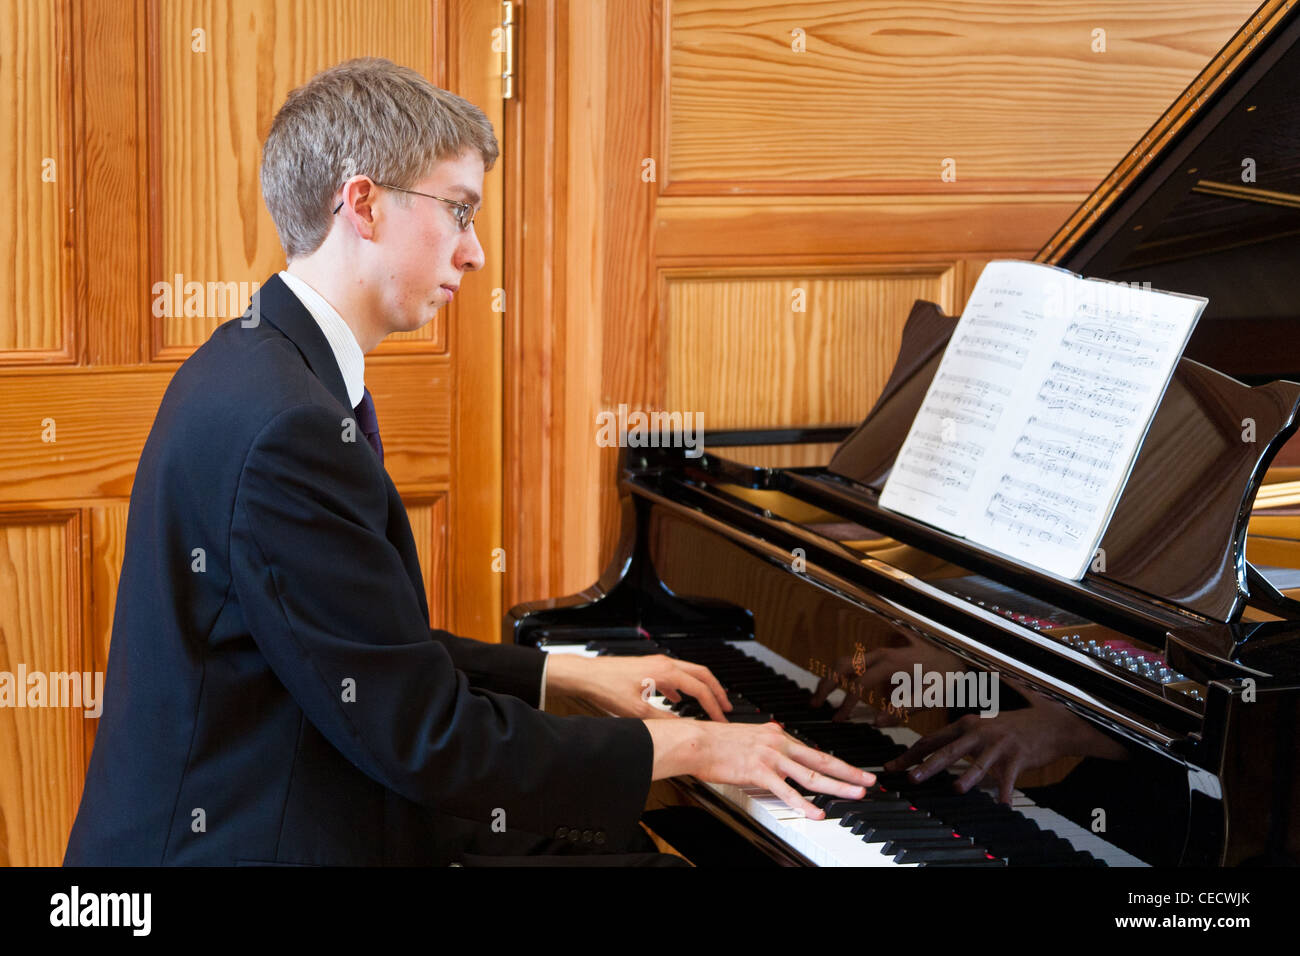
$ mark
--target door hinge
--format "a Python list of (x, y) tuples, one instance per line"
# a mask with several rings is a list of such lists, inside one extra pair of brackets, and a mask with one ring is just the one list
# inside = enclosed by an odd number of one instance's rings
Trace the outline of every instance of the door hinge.
[(502, 0), (502, 24), (494, 30), (494, 48), (501, 52), (502, 62), (501, 78), (502, 82), (502, 98), (507, 100), (515, 98), (515, 80), (517, 73), (515, 58), (515, 34), (516, 28), (515, 3), (510, 0)]

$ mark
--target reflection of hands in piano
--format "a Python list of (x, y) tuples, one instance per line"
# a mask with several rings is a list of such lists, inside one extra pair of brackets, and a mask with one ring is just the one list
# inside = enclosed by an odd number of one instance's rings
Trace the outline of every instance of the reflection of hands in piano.
[(925, 672), (959, 672), (966, 668), (961, 660), (929, 643), (905, 636), (906, 644), (877, 648), (860, 655), (844, 655), (836, 660), (833, 671), (820, 679), (810, 702), (813, 709), (820, 707), (837, 688), (844, 689), (844, 698), (832, 719), (841, 721), (848, 719), (860, 703), (872, 712), (871, 722), (876, 726), (892, 726), (903, 722), (892, 707), (887, 709), (894, 687), (894, 675), (901, 672), (911, 675), (915, 665), (920, 664)]
[(1030, 692), (1028, 707), (1002, 712), (991, 718), (969, 715), (922, 739), (901, 755), (885, 764), (886, 771), (903, 770), (924, 760), (908, 774), (914, 782), (923, 781), (963, 759), (969, 759), (971, 765), (955, 780), (955, 788), (964, 794), (987, 777), (997, 786), (999, 801), (1009, 804), (1021, 771), (1037, 768), (1063, 756), (1095, 756), (1117, 760), (1126, 757), (1123, 747), (1082, 718), (1071, 713), (1064, 705)]
[(546, 675), (548, 693), (553, 691), (587, 699), (601, 706), (615, 716), (624, 717), (677, 719), (674, 713), (654, 707), (647, 698), (658, 692), (676, 703), (683, 692), (696, 699), (712, 720), (725, 721), (724, 712), (733, 709), (725, 690), (707, 667), (663, 655), (588, 657), (553, 655), (548, 659)]

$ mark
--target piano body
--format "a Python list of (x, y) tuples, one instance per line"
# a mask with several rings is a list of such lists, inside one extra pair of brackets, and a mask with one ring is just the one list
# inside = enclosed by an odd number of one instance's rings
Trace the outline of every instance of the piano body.
[[(728, 460), (728, 445), (828, 440), (828, 430), (709, 434), (705, 455), (691, 459), (664, 434), (659, 447), (625, 448), (620, 461), (624, 531), (618, 554), (598, 583), (579, 595), (518, 606), (507, 614), (505, 639), (563, 653), (668, 653), (712, 667), (736, 703), (733, 720), (780, 720), (792, 734), (860, 766), (875, 768), (963, 715), (944, 707), (898, 707), (880, 671), (954, 674), (969, 687), (996, 672), (1002, 713), (1024, 716), (1053, 759), (1019, 775), (1010, 807), (979, 789), (958, 795), (951, 772), (914, 785), (901, 772), (881, 773), (877, 791), (857, 805), (828, 804), (826, 821), (806, 821), (767, 794), (679, 778), (661, 793), (664, 838), (685, 852), (703, 819), (743, 852), (742, 857), (798, 865), (1232, 865), (1300, 862), (1300, 520), (1290, 508), (1253, 509), (1261, 484), (1300, 475), (1284, 467), (1297, 447), (1283, 448), (1300, 421), (1300, 350), (1295, 346), (1300, 288), (1300, 103), (1290, 94), (1300, 70), (1300, 8), (1268, 2), (1040, 253), (1039, 258), (1081, 274), (1207, 296), (1210, 302), (1160, 406), (1100, 547), (1103, 556), (1079, 582), (1054, 578), (880, 507), (878, 496), (956, 322), (930, 303), (917, 302), (907, 322), (897, 363), (876, 405), (858, 427), (834, 432), (840, 443), (827, 467), (764, 469)], [(703, 859), (717, 863), (719, 840), (701, 839)], [(1242, 182), (1247, 158), (1256, 181)]]

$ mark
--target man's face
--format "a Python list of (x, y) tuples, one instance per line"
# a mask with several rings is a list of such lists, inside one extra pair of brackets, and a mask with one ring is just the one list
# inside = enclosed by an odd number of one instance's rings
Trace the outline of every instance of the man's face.
[[(429, 322), (439, 308), (451, 301), (465, 272), (482, 269), (485, 255), (472, 225), (463, 233), (458, 226), (455, 206), (424, 196), (411, 195), (380, 187), (383, 214), (376, 244), (379, 304), (386, 333), (416, 330)], [(481, 205), (485, 165), (476, 151), (468, 149), (458, 158), (439, 162), (429, 176), (409, 187), (417, 192)]]

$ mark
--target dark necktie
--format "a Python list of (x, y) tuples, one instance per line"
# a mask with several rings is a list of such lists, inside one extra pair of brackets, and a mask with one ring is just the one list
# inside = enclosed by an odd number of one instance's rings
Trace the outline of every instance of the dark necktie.
[(382, 464), (384, 456), (382, 443), (379, 434), (379, 428), (374, 404), (368, 388), (364, 388), (363, 398), (354, 410), (357, 423), (367, 440), (374, 450)]

